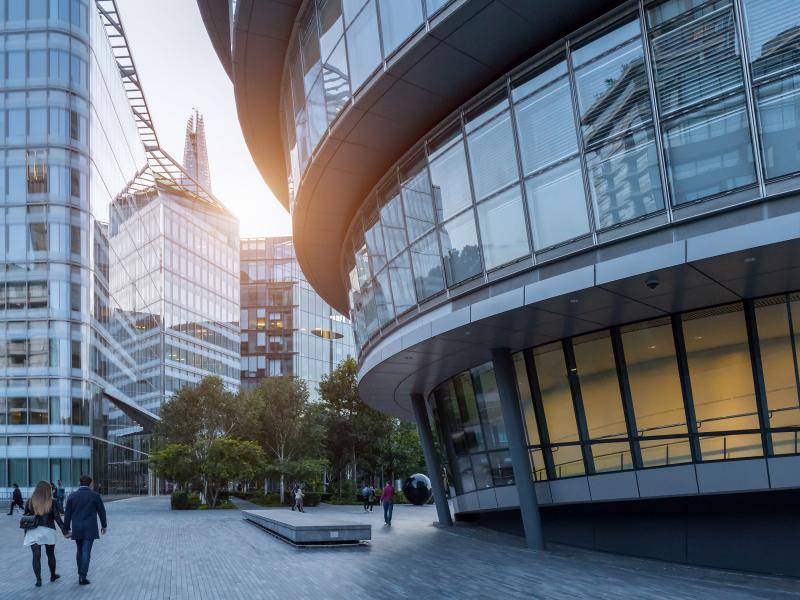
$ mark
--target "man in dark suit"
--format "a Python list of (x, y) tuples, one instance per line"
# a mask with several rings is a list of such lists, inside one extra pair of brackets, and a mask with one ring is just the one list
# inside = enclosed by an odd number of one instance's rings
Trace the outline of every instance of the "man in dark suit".
[(24, 512), (24, 506), (22, 494), (20, 489), (17, 483), (13, 483), (13, 490), (12, 499), (8, 515), (13, 515), (13, 511), (15, 507), (19, 507), (20, 510)]
[(80, 487), (68, 497), (65, 511), (64, 524), (69, 536), (76, 542), (77, 550), (76, 554), (80, 586), (91, 583), (87, 578), (93, 542), (99, 538), (97, 519), (100, 519), (101, 533), (105, 535), (107, 528), (106, 512), (101, 496), (90, 488), (93, 479), (88, 475), (81, 475), (80, 480)]

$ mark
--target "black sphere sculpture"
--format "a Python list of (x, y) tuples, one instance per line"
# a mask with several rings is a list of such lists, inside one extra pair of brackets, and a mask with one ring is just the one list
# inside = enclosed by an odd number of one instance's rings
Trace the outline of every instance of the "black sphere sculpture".
[(431, 482), (428, 476), (424, 474), (413, 474), (404, 481), (403, 488), (403, 492), (408, 501), (415, 505), (420, 506), (429, 502), (432, 496), (432, 489)]

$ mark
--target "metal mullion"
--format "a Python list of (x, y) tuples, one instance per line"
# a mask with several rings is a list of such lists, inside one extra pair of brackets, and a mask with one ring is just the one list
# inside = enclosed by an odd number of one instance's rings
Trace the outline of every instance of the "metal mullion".
[(800, 367), (798, 367), (798, 352), (795, 338), (793, 318), (791, 307), (792, 302), (791, 297), (787, 295), (785, 298), (788, 320), (789, 330), (789, 335), (791, 347), (797, 394), (798, 404), (800, 407)]
[(748, 115), (751, 140), (759, 192), (762, 198), (766, 196), (766, 189), (764, 169), (762, 159), (760, 137), (758, 131), (759, 121), (755, 106), (754, 91), (750, 68), (749, 49), (746, 42), (747, 38), (744, 27), (744, 11), (741, 0), (733, 0), (733, 11), (737, 36), (740, 47), (740, 60), (742, 68), (745, 98)]
[(512, 99), (512, 89), (510, 77), (506, 77), (506, 88), (509, 104), (509, 114), (512, 131), (512, 139), (517, 162), (518, 174), (518, 185), (520, 189), (520, 195), (527, 231), (527, 236), (529, 244), (529, 255), (534, 266), (537, 264), (532, 229), (533, 224), (529, 210), (521, 152), (521, 143), (519, 138), (516, 111), (516, 105)]
[(571, 41), (567, 39), (565, 45), (565, 58), (567, 69), (567, 80), (570, 88), (573, 116), (576, 129), (576, 134), (578, 145), (578, 153), (584, 187), (585, 201), (593, 246), (598, 245), (597, 224), (593, 206), (588, 166), (586, 158), (586, 151), (581, 121), (581, 117), (577, 94), (577, 85), (571, 55)]
[(769, 426), (769, 410), (763, 372), (755, 309), (753, 300), (744, 300), (744, 312), (748, 346), (753, 377), (756, 407), (761, 431), (762, 451), (764, 456), (773, 456), (772, 439), (768, 432)]
[(702, 454), (697, 431), (697, 423), (692, 392), (688, 363), (688, 358), (686, 353), (683, 329), (680, 315), (671, 315), (671, 322), (677, 361), (688, 434), (692, 459), (693, 463), (702, 462)]
[(532, 349), (528, 349), (523, 352), (528, 383), (530, 389), (533, 407), (539, 435), (542, 455), (545, 463), (545, 468), (548, 478), (552, 480), (556, 478), (556, 474), (549, 435), (538, 378), (535, 367), (535, 363)]
[(646, 13), (644, 5), (645, 0), (639, 0), (639, 13), (642, 48), (651, 106), (653, 131), (659, 163), (659, 170), (661, 178), (662, 191), (668, 222), (672, 223), (674, 219), (672, 209), (671, 189), (669, 183), (665, 148), (663, 142), (660, 112), (657, 97), (657, 90), (655, 84), (654, 68), (651, 54), (649, 33), (646, 23)]
[(610, 336), (623, 408), (630, 446), (633, 465), (635, 469), (643, 469), (643, 462), (641, 454), (632, 396), (629, 381), (623, 345), (619, 327), (613, 327), (610, 331)]
[(569, 384), (571, 392), (575, 417), (580, 440), (580, 445), (582, 454), (584, 461), (585, 471), (587, 475), (595, 474), (595, 469), (590, 438), (588, 428), (582, 397), (572, 342), (571, 338), (562, 339), (562, 345)]
[[(488, 276), (485, 262), (483, 254), (483, 247), (477, 210), (477, 197), (475, 191), (470, 160), (468, 138), (465, 126), (464, 111), (462, 110), (459, 115), (459, 122), (462, 138), (467, 174), (471, 197), (471, 207), (473, 211), (473, 220), (475, 227), (482, 273), (484, 283), (488, 283)], [(484, 126), (489, 124), (485, 122)], [(454, 215), (450, 220), (456, 216)], [(466, 211), (458, 214), (465, 213)]]

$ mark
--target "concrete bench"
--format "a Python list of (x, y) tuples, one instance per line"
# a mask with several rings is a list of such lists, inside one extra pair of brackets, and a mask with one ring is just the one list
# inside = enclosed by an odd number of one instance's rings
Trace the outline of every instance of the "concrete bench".
[(315, 513), (302, 513), (281, 509), (272, 510), (242, 510), (245, 519), (286, 541), (297, 546), (344, 545), (352, 545), (371, 540), (371, 525), (345, 520), (339, 517)]

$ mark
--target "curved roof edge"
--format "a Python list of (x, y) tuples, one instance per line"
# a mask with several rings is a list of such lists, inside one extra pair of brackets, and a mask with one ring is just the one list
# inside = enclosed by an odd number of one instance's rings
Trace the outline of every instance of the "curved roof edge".
[(280, 95), (284, 58), (302, 0), (239, 0), (234, 30), (232, 55), (233, 65), (233, 81), (239, 120), (247, 146), (263, 178), (275, 196), (288, 211), (289, 204), (287, 175), (281, 130)]
[(371, 190), (397, 160), (435, 126), (498, 79), (546, 49), (563, 37), (587, 25), (621, 4), (631, 4), (623, 0), (562, 0), (557, 3), (509, 3), (498, 0), (457, 0), (433, 18), (392, 55), (355, 95), (350, 104), (343, 109), (315, 150), (299, 185), (292, 216), (297, 258), (310, 284), (335, 309), (346, 315), (348, 309), (347, 296), (340, 274), (340, 253), (351, 220)]
[(204, 24), (216, 53), (226, 73), (232, 81), (233, 73), (231, 49), (231, 33), (229, 9), (229, 0), (196, 0)]

